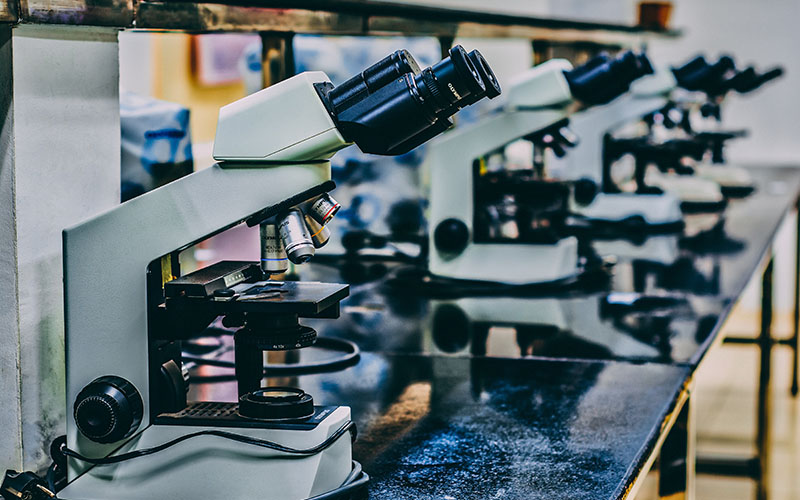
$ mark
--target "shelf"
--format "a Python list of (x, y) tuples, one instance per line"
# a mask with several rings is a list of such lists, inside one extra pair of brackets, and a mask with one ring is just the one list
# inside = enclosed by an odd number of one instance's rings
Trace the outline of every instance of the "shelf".
[[(297, 0), (292, 2), (264, 0), (226, 0), (216, 3), (201, 3), (177, 1), (89, 0), (20, 0), (19, 21), (36, 23), (97, 25), (150, 30), (176, 30), (193, 32), (268, 31), (311, 34), (360, 35), (392, 35), (454, 37), (474, 37), (542, 39), (558, 41), (587, 41), (605, 43), (630, 43), (644, 38), (679, 36), (679, 30), (657, 31), (634, 26), (555, 19), (470, 10), (462, 10), (367, 0)], [(0, 20), (16, 21), (14, 0), (0, 0)]]

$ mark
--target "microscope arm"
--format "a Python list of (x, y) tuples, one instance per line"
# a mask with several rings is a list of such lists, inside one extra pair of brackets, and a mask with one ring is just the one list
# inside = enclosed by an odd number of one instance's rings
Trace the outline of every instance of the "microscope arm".
[[(67, 401), (74, 402), (80, 390), (100, 373), (115, 374), (133, 383), (141, 393), (145, 406), (141, 430), (149, 426), (149, 388), (147, 366), (141, 361), (148, 359), (146, 272), (151, 262), (240, 223), (258, 211), (305, 193), (311, 198), (323, 191), (323, 184), (330, 180), (330, 168), (327, 162), (287, 165), (263, 165), (244, 168), (226, 168), (216, 165), (182, 178), (132, 200), (77, 226), (65, 229), (63, 235), (66, 343), (67, 371)], [(77, 431), (72, 412), (68, 412), (68, 446), (89, 456), (106, 456), (118, 446), (93, 443)], [(71, 478), (78, 474), (77, 464), (73, 464)], [(79, 344), (68, 340), (80, 338)], [(114, 353), (125, 353), (122, 359)]]

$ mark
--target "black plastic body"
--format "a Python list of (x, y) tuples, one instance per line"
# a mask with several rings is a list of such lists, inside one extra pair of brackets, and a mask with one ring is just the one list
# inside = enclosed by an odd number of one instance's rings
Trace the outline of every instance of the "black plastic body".
[[(446, 130), (453, 124), (448, 119), (461, 108), (474, 103), (484, 97), (494, 97), (500, 93), (500, 87), (484, 58), (476, 51), (468, 55), (460, 45), (450, 49), (448, 57), (431, 67), (421, 70), (407, 51), (398, 51), (337, 87), (330, 84), (318, 84), (316, 88), (342, 135), (349, 142), (354, 142), (363, 152), (381, 155), (397, 155), (406, 153)], [(488, 90), (483, 77), (488, 78), (490, 83)]]
[(591, 105), (606, 104), (628, 91), (632, 82), (641, 77), (653, 73), (652, 65), (645, 54), (638, 54), (631, 51), (625, 51), (613, 59), (606, 54), (600, 54), (579, 67), (564, 73), (573, 96), (584, 104)]
[(140, 394), (132, 384), (126, 380), (116, 376), (104, 376), (95, 380), (85, 387), (78, 395), (74, 404), (74, 415), (77, 426), (83, 435), (94, 442), (103, 443), (113, 443), (131, 436), (138, 428), (141, 423), (143, 415), (143, 401)]
[(38, 476), (32, 472), (19, 472), (11, 470), (7, 470), (1, 486), (0, 484), (0, 495), (3, 499), (10, 500), (49, 500), (53, 498), (53, 493), (48, 490), (45, 482)]

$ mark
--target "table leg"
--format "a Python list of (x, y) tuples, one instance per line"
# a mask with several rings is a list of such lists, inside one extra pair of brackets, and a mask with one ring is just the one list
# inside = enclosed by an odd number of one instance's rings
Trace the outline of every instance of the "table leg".
[(762, 289), (760, 329), (758, 342), (760, 354), (757, 417), (757, 452), (760, 472), (758, 482), (757, 499), (762, 500), (768, 499), (769, 487), (769, 464), (771, 428), (770, 422), (771, 410), (770, 384), (773, 340), (771, 331), (773, 312), (773, 271), (774, 259), (771, 258), (762, 276)]
[(676, 421), (661, 448), (659, 459), (659, 498), (673, 500), (694, 500), (695, 454), (695, 432), (692, 401), (690, 397), (683, 407)]
[(775, 342), (772, 336), (773, 302), (773, 281), (774, 259), (771, 257), (762, 275), (760, 330), (756, 339), (734, 338), (736, 344), (757, 344), (759, 349), (759, 379), (758, 379), (756, 456), (747, 458), (704, 456), (697, 459), (697, 472), (716, 475), (749, 477), (757, 481), (757, 499), (766, 500), (769, 495), (769, 480), (771, 425), (771, 378), (772, 348)]
[(799, 357), (800, 341), (800, 200), (798, 200), (797, 207), (796, 245), (795, 250), (795, 271), (794, 275), (795, 279), (793, 329), (793, 334), (790, 342), (790, 346), (792, 350), (792, 361), (793, 359), (792, 373), (791, 392), (792, 396), (797, 396), (798, 392), (798, 366), (800, 363)]

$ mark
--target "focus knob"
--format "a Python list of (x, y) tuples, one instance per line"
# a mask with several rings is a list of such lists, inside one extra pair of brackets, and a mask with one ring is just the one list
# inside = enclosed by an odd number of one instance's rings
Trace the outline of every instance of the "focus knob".
[(79, 430), (86, 437), (92, 441), (99, 443), (113, 443), (131, 436), (138, 428), (141, 423), (143, 415), (143, 402), (141, 396), (133, 384), (122, 378), (114, 376), (105, 376), (96, 379), (85, 387), (78, 395), (74, 404), (74, 417)]
[(457, 255), (463, 252), (466, 248), (469, 242), (470, 235), (468, 227), (463, 221), (454, 218), (450, 218), (442, 221), (438, 224), (434, 232), (434, 243), (436, 247), (440, 252), (453, 255)]

